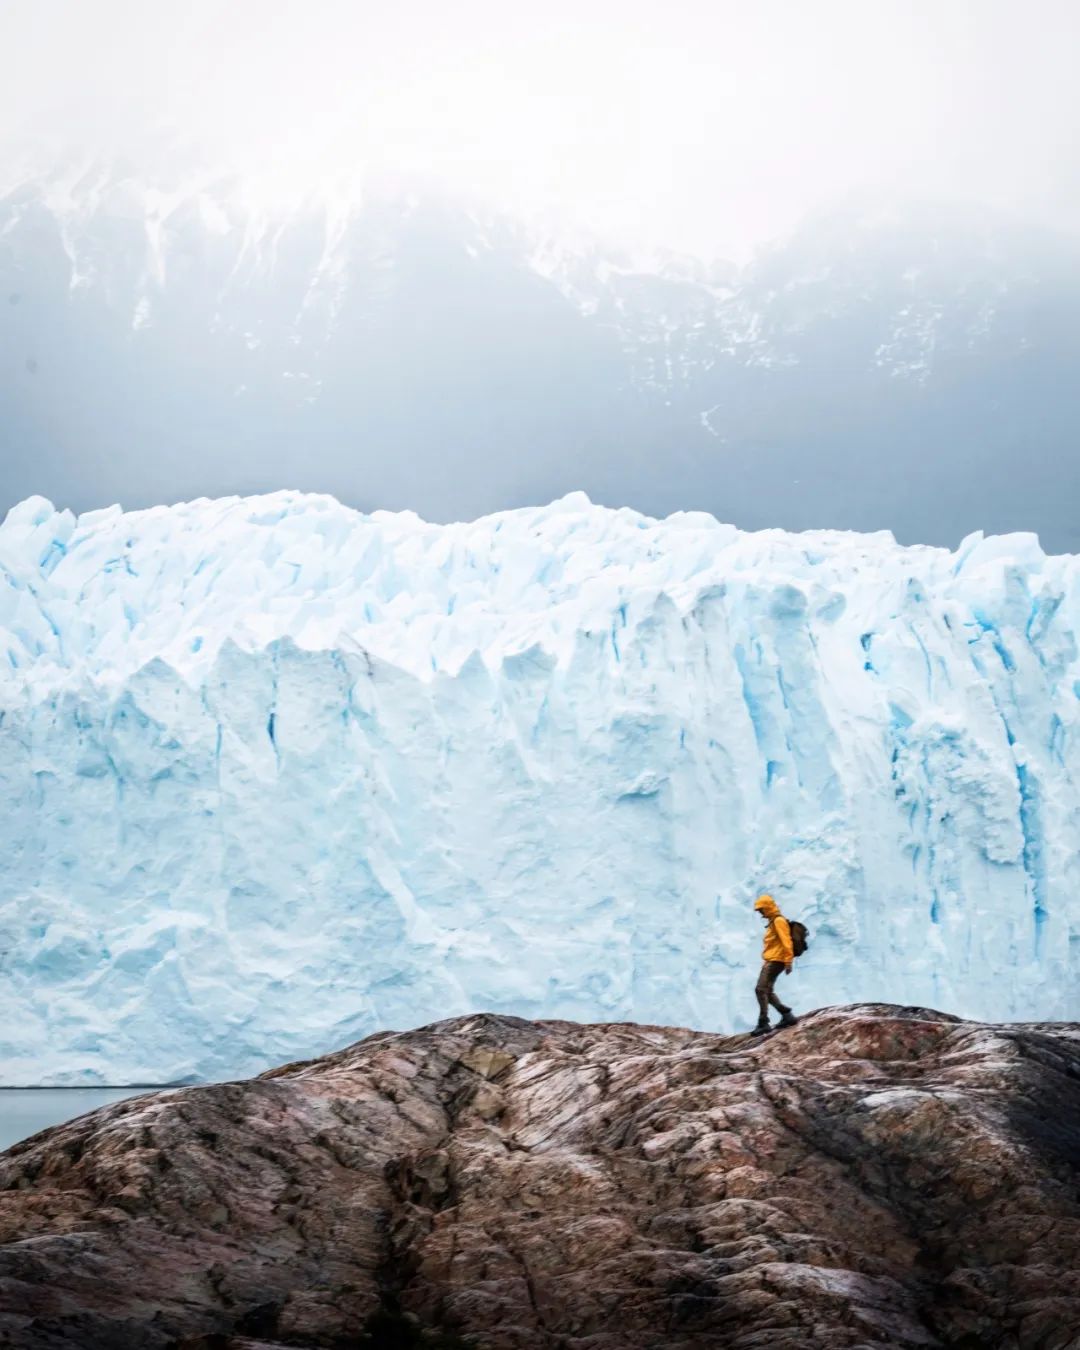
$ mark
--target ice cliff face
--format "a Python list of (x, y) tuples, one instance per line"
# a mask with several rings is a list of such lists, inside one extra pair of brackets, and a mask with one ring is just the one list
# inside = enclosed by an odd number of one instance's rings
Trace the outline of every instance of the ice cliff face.
[(282, 493), (122, 514), (118, 508), (75, 518), (37, 497), (14, 509), (0, 529), (0, 829), (3, 833), (0, 1073), (6, 1083), (168, 1080), (241, 1073), (373, 1032), (481, 1009), (540, 1017), (651, 1021), (727, 1030), (748, 1024), (762, 933), (749, 902), (765, 886), (812, 930), (811, 950), (783, 991), (796, 1008), (870, 998), (932, 1005), (984, 1019), (1076, 1018), (1080, 909), (1078, 559), (1044, 556), (1034, 536), (970, 537), (958, 551), (899, 547), (889, 535), (743, 533), (696, 513), (660, 520), (594, 507), (584, 498), (437, 527), (410, 515), (356, 514), (329, 498)]

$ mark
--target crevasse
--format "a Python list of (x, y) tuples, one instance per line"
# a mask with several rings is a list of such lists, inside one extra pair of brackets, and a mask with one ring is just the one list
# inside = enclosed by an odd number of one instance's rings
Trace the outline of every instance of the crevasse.
[(246, 1073), (365, 1035), (481, 1008), (536, 1016), (674, 1023), (727, 1030), (749, 1025), (761, 935), (748, 903), (764, 887), (811, 928), (811, 949), (783, 991), (796, 1008), (878, 997), (992, 1019), (1078, 1018), (1080, 805), (1075, 790), (1080, 679), (1078, 558), (1044, 556), (1034, 536), (969, 537), (957, 551), (897, 545), (890, 534), (742, 532), (697, 512), (658, 521), (572, 496), (549, 505), (441, 527), (407, 514), (357, 514), (330, 498), (286, 493), (124, 513), (118, 507), (76, 517), (32, 498), (0, 525), (0, 784), (4, 863), (0, 904), (0, 1080), (6, 1083), (170, 1081)]

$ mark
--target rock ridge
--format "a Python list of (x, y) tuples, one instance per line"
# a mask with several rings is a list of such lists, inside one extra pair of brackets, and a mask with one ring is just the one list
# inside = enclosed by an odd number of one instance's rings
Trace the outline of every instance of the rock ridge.
[(1060, 1350), (1076, 1345), (1080, 1300), (1074, 1272), (1080, 1249), (1080, 1024), (978, 1024), (925, 1008), (869, 1004), (823, 1009), (765, 1041), (662, 1026), (570, 1023), (478, 1013), (403, 1033), (379, 1033), (333, 1055), (281, 1067), (248, 1081), (178, 1089), (114, 1104), (30, 1138), (0, 1156), (0, 1345), (17, 1350), (270, 1350), (372, 1346), (541, 1350), (627, 1350), (650, 1347), (1007, 1347)]

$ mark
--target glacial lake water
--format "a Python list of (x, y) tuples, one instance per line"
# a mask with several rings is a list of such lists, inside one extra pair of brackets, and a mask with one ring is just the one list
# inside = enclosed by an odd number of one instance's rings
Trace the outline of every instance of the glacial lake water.
[(105, 1104), (137, 1096), (157, 1089), (122, 1087), (118, 1088), (0, 1088), (0, 1151), (44, 1128), (72, 1119)]

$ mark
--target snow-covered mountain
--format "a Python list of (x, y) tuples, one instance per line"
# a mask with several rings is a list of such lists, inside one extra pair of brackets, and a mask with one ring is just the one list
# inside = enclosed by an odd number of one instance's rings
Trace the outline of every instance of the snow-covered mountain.
[(0, 528), (0, 828), (5, 862), (0, 893), (0, 1074), (6, 1083), (156, 1080), (246, 1072), (387, 1027), (404, 1027), (478, 1008), (535, 1016), (746, 1027), (762, 937), (750, 902), (766, 886), (811, 929), (811, 948), (783, 992), (798, 1008), (870, 998), (930, 1005), (986, 1019), (1077, 1018), (1080, 815), (1080, 559), (1045, 556), (1033, 536), (969, 537), (958, 551), (898, 546), (890, 535), (743, 533), (700, 513), (659, 520), (593, 506), (582, 496), (451, 526), (428, 525), (413, 514), (359, 514), (326, 497), (279, 494), (74, 518), (39, 498), (23, 502)]
[(264, 207), (245, 180), (205, 177), (167, 185), (107, 164), (26, 176), (0, 195), (0, 404), (7, 500), (42, 491), (75, 508), (299, 485), (366, 506), (409, 507), (443, 520), (586, 488), (594, 498), (662, 513), (693, 503), (748, 527), (889, 526), (903, 539), (954, 543), (965, 529), (1039, 528), (1048, 548), (1080, 548), (1074, 503), (1079, 485), (1080, 256), (1073, 245), (958, 208), (848, 208), (819, 216), (742, 268), (671, 257), (632, 260), (586, 240), (410, 189), (321, 192), (285, 209)]

